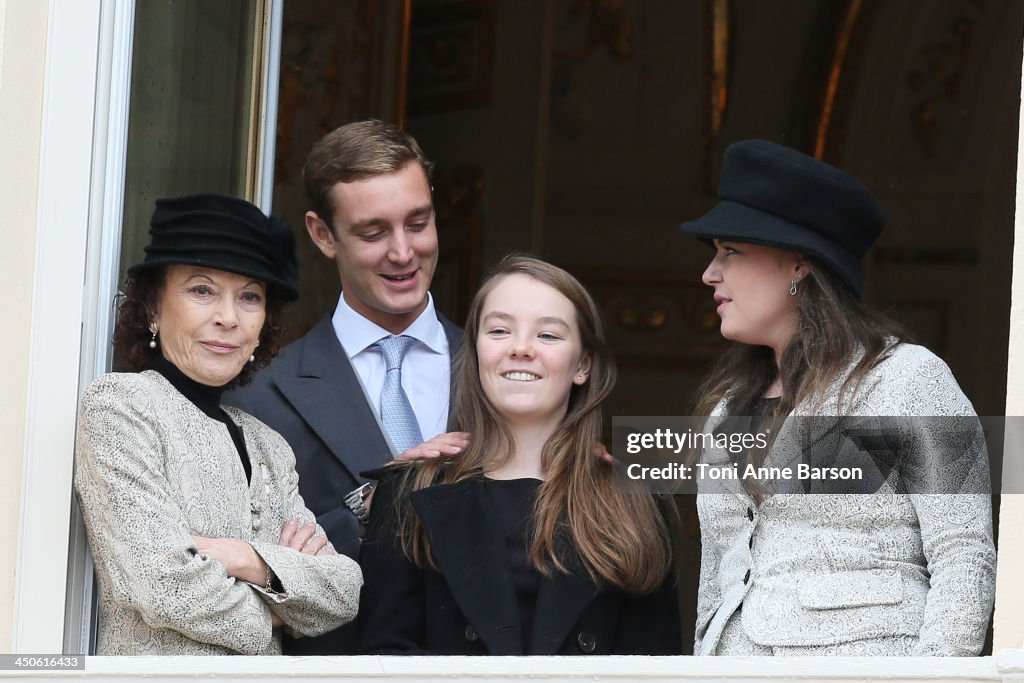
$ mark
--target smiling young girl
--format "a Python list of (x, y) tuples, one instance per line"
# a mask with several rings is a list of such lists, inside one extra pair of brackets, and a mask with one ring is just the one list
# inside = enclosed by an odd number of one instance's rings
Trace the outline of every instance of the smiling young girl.
[[(865, 186), (839, 169), (780, 145), (754, 140), (734, 144), (726, 151), (716, 208), (681, 228), (715, 246), (715, 253), (702, 278), (713, 289), (723, 337), (734, 342), (703, 387), (697, 414), (708, 416), (707, 431), (722, 428), (730, 417), (752, 417), (775, 428), (769, 452), (748, 454), (755, 464), (786, 464), (813, 443), (819, 458), (863, 457), (866, 450), (895, 465), (867, 486), (862, 481), (825, 487), (819, 482), (753, 482), (698, 497), (702, 550), (695, 653), (727, 655), (971, 655), (980, 653), (992, 607), (995, 572), (987, 464), (972, 406), (943, 362), (925, 348), (907, 342), (896, 324), (862, 306), (862, 256), (879, 235), (884, 220), (880, 206)], [(821, 424), (843, 425), (839, 418), (877, 427), (852, 450), (840, 440), (836, 451), (823, 447)], [(700, 455), (706, 461), (728, 462), (710, 448)]]
[(673, 654), (681, 651), (677, 606), (671, 571), (671, 550), (666, 522), (652, 497), (615, 490), (611, 465), (592, 453), (601, 431), (600, 405), (614, 386), (615, 370), (594, 302), (579, 282), (563, 270), (531, 257), (515, 256), (503, 260), (472, 302), (458, 374), (454, 419), (458, 430), (473, 434), (466, 451), (456, 457), (425, 460), (386, 471), (376, 492), (360, 560), (366, 579), (359, 617), (360, 651), (432, 654)]

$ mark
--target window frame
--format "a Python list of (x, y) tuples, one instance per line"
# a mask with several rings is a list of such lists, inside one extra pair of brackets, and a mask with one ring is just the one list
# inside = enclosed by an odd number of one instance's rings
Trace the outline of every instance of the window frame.
[[(135, 0), (80, 0), (50, 4), (47, 44), (34, 300), (22, 498), (22, 519), (16, 581), (13, 651), (87, 653), (94, 652), (97, 612), (94, 571), (81, 515), (72, 490), (74, 435), (79, 397), (91, 381), (112, 368), (113, 301), (119, 285), (135, 10)], [(275, 134), (276, 102), (283, 0), (259, 0), (252, 94), (257, 110), (248, 140), (256, 146), (247, 194), (266, 210), (270, 210)], [(67, 293), (83, 288), (79, 309), (69, 309)], [(53, 547), (68, 547), (67, 556), (54, 558)], [(54, 530), (67, 530), (67, 535), (54, 539)], [(51, 590), (54, 585), (65, 585), (65, 592)]]

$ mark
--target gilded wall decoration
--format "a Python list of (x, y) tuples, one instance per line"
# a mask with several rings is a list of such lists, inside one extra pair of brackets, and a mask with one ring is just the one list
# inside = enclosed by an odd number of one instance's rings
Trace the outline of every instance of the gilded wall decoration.
[[(820, 0), (806, 3), (804, 15), (810, 20), (806, 34), (793, 37), (803, 41), (805, 57), (787, 95), (792, 101), (789, 119), (783, 127), (759, 134), (834, 163), (839, 163), (846, 120), (875, 11), (879, 0)], [(750, 25), (751, 6), (731, 0), (706, 0), (704, 32), (707, 66), (705, 79), (706, 97), (705, 175), (709, 192), (714, 188), (724, 150), (731, 142), (750, 137), (749, 122), (743, 127), (730, 120), (730, 108), (750, 106), (756, 100), (736, 101), (733, 95), (737, 68), (750, 68), (750, 64), (737, 66), (736, 51), (744, 49), (749, 53), (756, 41), (764, 37), (738, 33), (735, 26)], [(766, 54), (765, 63), (771, 63)]]
[(962, 0), (957, 5), (942, 34), (921, 48), (915, 55), (911, 65), (905, 72), (904, 81), (914, 96), (911, 124), (914, 136), (926, 156), (930, 158), (937, 157), (940, 125), (958, 117), (963, 118), (967, 114), (964, 98), (964, 85), (976, 47), (980, 25), (991, 4), (989, 0)]
[(725, 346), (719, 331), (719, 318), (709, 289), (695, 280), (676, 273), (662, 273), (645, 270), (629, 271), (580, 267), (567, 267), (589, 290), (597, 302), (606, 326), (606, 334), (618, 361), (624, 367), (663, 367), (667, 369), (700, 369), (709, 366)]

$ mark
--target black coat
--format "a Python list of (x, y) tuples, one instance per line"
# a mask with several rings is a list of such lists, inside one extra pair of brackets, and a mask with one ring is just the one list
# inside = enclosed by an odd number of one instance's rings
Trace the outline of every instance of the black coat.
[[(256, 417), (282, 435), (295, 452), (300, 493), (337, 550), (356, 559), (359, 553), (359, 524), (343, 500), (346, 494), (367, 480), (359, 473), (384, 465), (394, 457), (345, 351), (339, 342), (330, 316), (326, 316), (303, 337), (287, 346), (268, 367), (257, 374), (251, 384), (223, 395), (223, 403), (237, 407)], [(353, 654), (355, 646), (354, 627), (345, 626), (318, 638), (284, 639), (284, 654), (308, 655), (317, 654), (334, 655)], [(448, 340), (450, 356), (454, 357), (462, 342), (462, 332), (443, 316), (437, 314)]]
[(395, 477), (387, 477), (374, 494), (371, 517), (359, 559), (365, 576), (358, 618), (360, 653), (479, 655), (680, 654), (682, 650), (676, 593), (671, 575), (657, 592), (636, 599), (612, 588), (599, 592), (584, 572), (569, 574), (558, 573), (542, 580), (535, 608), (531, 641), (525, 652), (508, 552), (496, 515), (481, 479), (434, 486), (413, 493), (411, 501), (431, 540), (431, 549), (439, 570), (420, 569), (403, 555), (398, 544), (394, 513)]

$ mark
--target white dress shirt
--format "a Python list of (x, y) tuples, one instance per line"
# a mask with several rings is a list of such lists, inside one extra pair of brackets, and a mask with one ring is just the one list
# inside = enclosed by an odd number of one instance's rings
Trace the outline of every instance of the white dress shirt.
[[(446, 431), (449, 410), (450, 376), (450, 350), (444, 329), (437, 317), (432, 298), (428, 292), (427, 306), (409, 327), (401, 333), (416, 340), (408, 349), (402, 362), (402, 386), (414, 411), (424, 440)], [(392, 334), (359, 314), (340, 296), (332, 321), (336, 335), (362, 384), (368, 400), (379, 420), (380, 401), (386, 372), (386, 364), (382, 352), (373, 346), (377, 341)]]

